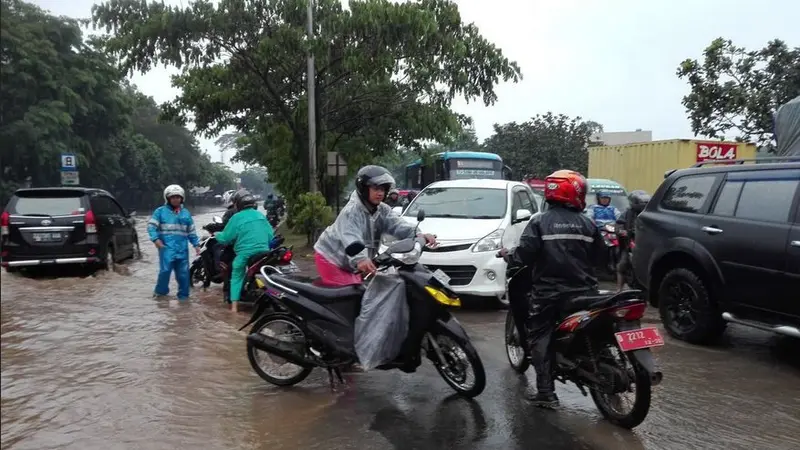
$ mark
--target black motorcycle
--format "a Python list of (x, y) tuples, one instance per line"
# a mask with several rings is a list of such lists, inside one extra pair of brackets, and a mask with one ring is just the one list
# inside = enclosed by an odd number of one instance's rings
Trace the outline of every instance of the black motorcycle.
[[(341, 369), (358, 362), (354, 347), (354, 326), (365, 290), (362, 285), (343, 287), (323, 287), (279, 274), (277, 269), (266, 266), (260, 270), (266, 288), (250, 321), (241, 328), (254, 324), (247, 339), (248, 358), (254, 370), (267, 382), (281, 386), (293, 385), (304, 380), (315, 367), (327, 368), (331, 385), (335, 386), (334, 373), (342, 384)], [(460, 300), (448, 286), (449, 278), (441, 271), (432, 272), (417, 262), (426, 244), (423, 238), (413, 238), (396, 242), (373, 260), (380, 271), (394, 266), (406, 285), (406, 294), (415, 309), (412, 313), (424, 334), (419, 345), (445, 381), (462, 396), (475, 397), (485, 389), (486, 378), (482, 361), (464, 329), (448, 310), (447, 306), (460, 306)], [(262, 361), (276, 358), (282, 360), (282, 367), (291, 366), (289, 373), (271, 371)], [(357, 242), (346, 249), (347, 255), (356, 255), (366, 247)], [(396, 368), (394, 364), (377, 367), (386, 370)], [(424, 212), (419, 212), (418, 221), (424, 220)]]
[(219, 284), (224, 281), (226, 274), (224, 268), (220, 263), (220, 258), (223, 247), (216, 240), (212, 234), (223, 230), (222, 219), (218, 216), (214, 216), (212, 222), (202, 227), (210, 234), (201, 239), (200, 244), (200, 255), (193, 260), (190, 269), (190, 281), (193, 286), (201, 282), (205, 290), (213, 283)]
[[(555, 372), (557, 381), (574, 383), (585, 397), (588, 391), (604, 417), (614, 424), (630, 429), (642, 423), (648, 414), (651, 402), (651, 389), (662, 381), (662, 373), (656, 369), (650, 348), (663, 345), (664, 341), (656, 327), (642, 327), (640, 320), (646, 310), (646, 303), (642, 300), (641, 291), (631, 290), (618, 293), (577, 297), (564, 305), (553, 338), (556, 354)], [(516, 325), (513, 304), (507, 314), (505, 329), (505, 340), (508, 359), (513, 369), (522, 374), (529, 368), (530, 362), (524, 349), (526, 338)], [(626, 402), (620, 397), (631, 392), (634, 397), (629, 411), (622, 410)], [(507, 270), (510, 279), (525, 268), (511, 267)]]

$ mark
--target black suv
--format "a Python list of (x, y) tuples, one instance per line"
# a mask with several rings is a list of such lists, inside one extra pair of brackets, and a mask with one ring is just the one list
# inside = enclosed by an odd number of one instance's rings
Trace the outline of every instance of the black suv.
[(77, 187), (19, 189), (13, 196), (0, 216), (0, 264), (10, 272), (25, 267), (58, 264), (88, 264), (107, 269), (116, 262), (138, 255), (138, 238), (134, 226), (134, 221), (111, 194), (103, 190)]
[(665, 328), (672, 336), (694, 343), (710, 342), (722, 334), (728, 321), (800, 338), (800, 187), (800, 156), (738, 161), (732, 165), (704, 167), (702, 162), (691, 168), (670, 172), (638, 219), (636, 227), (637, 240), (632, 262), (638, 280), (649, 289), (652, 304), (658, 307)]

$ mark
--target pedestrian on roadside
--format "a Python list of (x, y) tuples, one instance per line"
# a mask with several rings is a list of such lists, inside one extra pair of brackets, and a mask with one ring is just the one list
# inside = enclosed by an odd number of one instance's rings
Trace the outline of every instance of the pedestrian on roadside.
[(169, 282), (173, 270), (178, 284), (177, 298), (181, 301), (188, 299), (190, 286), (188, 245), (191, 244), (195, 249), (195, 253), (200, 254), (199, 241), (191, 213), (184, 207), (185, 191), (180, 185), (170, 185), (164, 191), (165, 204), (156, 209), (148, 223), (148, 232), (150, 239), (158, 249), (159, 255), (159, 273), (154, 292), (154, 298), (169, 295)]

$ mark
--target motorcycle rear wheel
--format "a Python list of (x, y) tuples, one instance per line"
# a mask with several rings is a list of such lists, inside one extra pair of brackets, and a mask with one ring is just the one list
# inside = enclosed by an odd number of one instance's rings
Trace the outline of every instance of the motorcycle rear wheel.
[[(441, 350), (446, 361), (434, 361), (435, 367), (446, 383), (460, 395), (467, 398), (474, 398), (482, 393), (486, 385), (486, 374), (481, 360), (476, 350), (469, 341), (464, 342), (454, 334), (442, 327), (435, 332), (431, 332), (430, 335)], [(468, 369), (475, 379), (472, 383), (466, 384), (469, 377)], [(463, 368), (465, 362), (470, 365)]]
[(205, 270), (201, 262), (200, 264), (192, 264), (189, 275), (191, 285), (194, 286), (201, 282), (204, 282), (207, 277), (205, 273)]
[[(645, 419), (648, 414), (651, 403), (652, 387), (650, 378), (644, 369), (634, 362), (632, 362), (632, 373), (634, 376), (632, 381), (635, 386), (635, 397), (633, 405), (629, 413), (622, 413), (615, 410), (611, 403), (611, 398), (606, 394), (601, 392), (593, 386), (590, 391), (593, 400), (603, 416), (610, 422), (623, 428), (632, 429), (641, 424)], [(617, 393), (615, 396), (619, 401), (619, 396)], [(623, 358), (628, 361), (627, 355)], [(631, 370), (626, 371), (631, 375)]]
[[(248, 359), (253, 369), (262, 379), (272, 384), (283, 387), (294, 385), (303, 381), (312, 373), (314, 367), (309, 367), (305, 368), (288, 362), (277, 356), (271, 355), (267, 352), (257, 349), (248, 340), (247, 345), (247, 351)], [(306, 334), (303, 327), (297, 320), (290, 316), (285, 314), (274, 314), (261, 319), (254, 324), (250, 331), (252, 333), (261, 333), (271, 325), (278, 324), (286, 325), (292, 329), (291, 335), (292, 341), (299, 340), (306, 342)], [(295, 375), (283, 376), (270, 373), (261, 366), (260, 359), (265, 357), (270, 359), (274, 362), (283, 362), (282, 366), (290, 366), (294, 369)]]

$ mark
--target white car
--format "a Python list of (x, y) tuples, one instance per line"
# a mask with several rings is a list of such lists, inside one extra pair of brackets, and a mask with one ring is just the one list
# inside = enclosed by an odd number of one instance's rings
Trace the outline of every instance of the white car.
[[(404, 219), (415, 225), (418, 210), (425, 210), (425, 218), (421, 226), (422, 231), (436, 235), (439, 245), (436, 249), (426, 250), (419, 261), (432, 270), (440, 269), (450, 277), (450, 285), (453, 291), (462, 295), (475, 296), (505, 303), (506, 285), (505, 275), (506, 265), (503, 259), (495, 257), (499, 249), (516, 247), (521, 234), (530, 218), (539, 210), (539, 203), (527, 184), (515, 181), (470, 179), (442, 181), (431, 184), (423, 190), (401, 214)], [(392, 238), (388, 238), (383, 241), (384, 247)], [(400, 213), (399, 207), (394, 210)]]

